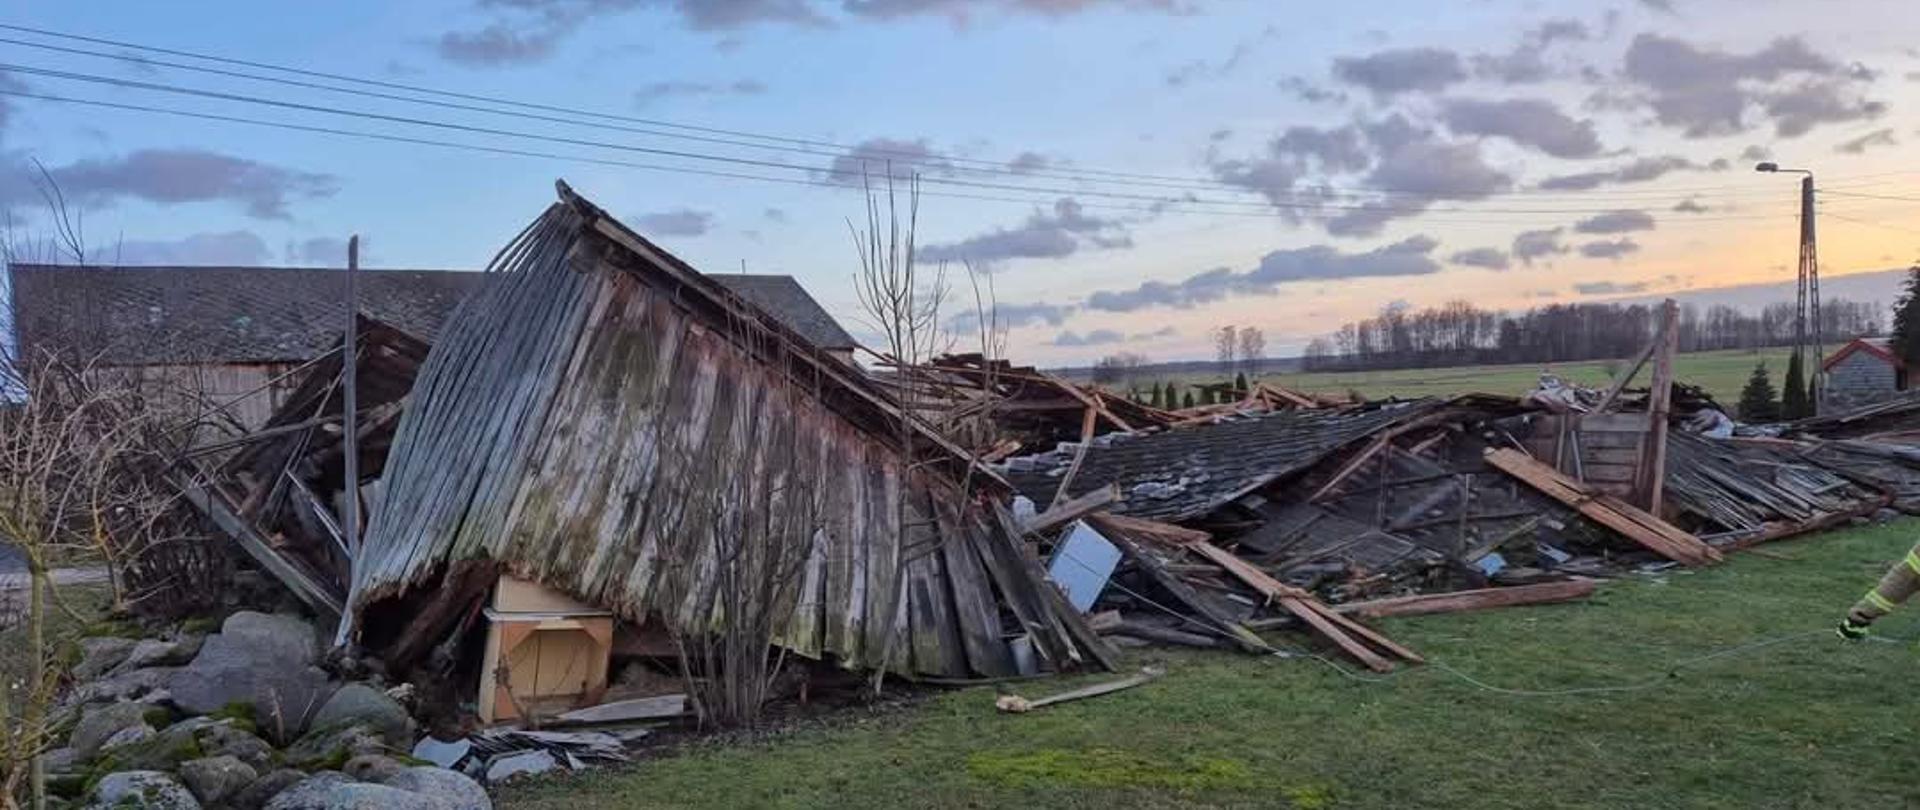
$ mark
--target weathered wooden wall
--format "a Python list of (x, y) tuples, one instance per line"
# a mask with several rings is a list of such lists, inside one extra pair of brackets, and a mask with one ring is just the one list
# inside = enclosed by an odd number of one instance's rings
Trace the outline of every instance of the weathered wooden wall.
[(269, 385), (275, 379), (294, 367), (296, 363), (261, 363), (239, 364), (198, 363), (161, 365), (101, 367), (92, 373), (97, 377), (132, 381), (152, 395), (177, 398), (181, 405), (193, 410), (198, 402), (224, 406), (244, 430), (252, 431), (265, 424), (283, 403), (298, 379), (288, 379)]
[[(425, 365), (388, 460), (384, 500), (354, 579), (354, 609), (429, 581), (446, 561), (485, 558), (634, 621), (662, 621), (691, 632), (724, 620), (698, 598), (715, 575), (718, 538), (691, 537), (724, 522), (697, 513), (745, 510), (776, 524), (813, 515), (812, 526), (776, 525), (779, 536), (815, 538), (792, 592), (780, 642), (800, 654), (833, 658), (847, 666), (951, 677), (1010, 675), (1014, 668), (1001, 630), (1001, 607), (1019, 617), (1053, 667), (1067, 667), (1086, 655), (1069, 640), (1078, 615), (1060, 613), (1004, 525), (941, 475), (905, 465), (880, 431), (849, 419), (826, 390), (838, 386), (809, 363), (771, 359), (742, 338), (759, 325), (721, 323), (688, 301), (715, 294), (610, 242), (574, 206), (557, 205), (502, 255), (503, 276), (446, 328)], [(904, 531), (892, 505), (903, 492), (909, 507)]]

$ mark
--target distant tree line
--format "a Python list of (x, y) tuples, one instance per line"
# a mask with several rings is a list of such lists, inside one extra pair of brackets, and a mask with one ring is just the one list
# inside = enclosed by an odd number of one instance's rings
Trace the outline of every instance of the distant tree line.
[[(1313, 339), (1304, 350), (1303, 367), (1309, 371), (1421, 368), (1493, 363), (1534, 363), (1616, 358), (1632, 355), (1647, 344), (1656, 329), (1657, 307), (1639, 304), (1554, 304), (1514, 314), (1480, 308), (1462, 300), (1417, 310), (1402, 306), (1388, 306), (1374, 317), (1346, 324), (1329, 336)], [(1753, 315), (1734, 307), (1682, 305), (1679, 314), (1679, 350), (1702, 351), (1792, 345), (1794, 334), (1794, 303), (1780, 301)], [(1882, 334), (1882, 316), (1879, 304), (1840, 299), (1823, 302), (1821, 318), (1826, 345), (1832, 347), (1858, 336)]]

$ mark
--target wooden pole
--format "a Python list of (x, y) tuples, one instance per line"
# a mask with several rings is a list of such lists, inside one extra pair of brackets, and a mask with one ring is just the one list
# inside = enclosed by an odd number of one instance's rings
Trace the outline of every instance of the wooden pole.
[[(359, 529), (359, 233), (348, 238), (348, 328), (340, 353), (340, 375), (342, 379), (342, 402), (344, 422), (344, 448), (346, 452), (346, 473), (343, 477), (347, 495), (345, 536), (348, 549), (348, 602), (353, 598), (353, 582), (359, 578), (359, 560), (361, 556), (361, 533)], [(336, 641), (346, 641), (348, 622), (343, 609)]]
[(1677, 305), (1672, 298), (1662, 303), (1662, 319), (1653, 361), (1652, 388), (1649, 397), (1649, 429), (1643, 454), (1642, 487), (1639, 492), (1644, 493), (1646, 511), (1656, 517), (1661, 515), (1663, 505), (1668, 426), (1673, 378), (1673, 356), (1677, 347)]

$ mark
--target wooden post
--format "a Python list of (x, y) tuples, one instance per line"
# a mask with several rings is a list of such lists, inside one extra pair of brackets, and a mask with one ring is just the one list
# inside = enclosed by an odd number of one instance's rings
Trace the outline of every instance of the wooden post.
[(357, 234), (349, 238), (346, 278), (346, 328), (343, 341), (343, 424), (345, 504), (344, 531), (345, 545), (352, 561), (358, 559), (360, 548), (360, 521), (357, 419), (357, 327), (358, 313), (357, 280), (359, 240)]
[(1668, 425), (1671, 406), (1671, 392), (1673, 381), (1673, 356), (1677, 347), (1677, 305), (1673, 299), (1663, 301), (1660, 332), (1656, 340), (1651, 390), (1649, 396), (1649, 427), (1643, 452), (1641, 485), (1637, 491), (1643, 495), (1646, 512), (1660, 517), (1663, 504)]

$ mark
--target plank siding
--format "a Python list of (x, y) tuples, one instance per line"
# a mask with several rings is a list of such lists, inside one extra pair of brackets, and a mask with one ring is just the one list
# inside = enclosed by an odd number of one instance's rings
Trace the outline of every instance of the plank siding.
[[(783, 647), (852, 668), (951, 678), (1012, 674), (1001, 615), (1018, 614), (1056, 669), (1099, 658), (1079, 649), (1064, 628), (1083, 621), (1039, 590), (1050, 586), (1019, 566), (1015, 539), (934, 465), (905, 465), (890, 424), (873, 420), (874, 407), (888, 402), (836, 361), (801, 344), (756, 310), (714, 311), (739, 305), (632, 234), (610, 239), (595, 208), (576, 202), (556, 205), (501, 254), (493, 269), (506, 283), (491, 284), (446, 327), (420, 375), (387, 464), (386, 493), (354, 572), (350, 611), (433, 584), (449, 562), (483, 558), (636, 622), (666, 622), (670, 631), (701, 632), (727, 620), (711, 595), (729, 525), (766, 525), (769, 537), (794, 538), (788, 563), (797, 574), (785, 589), (766, 589)], [(776, 562), (752, 562), (746, 576), (766, 579)], [(910, 506), (904, 527), (893, 507), (903, 497)]]

